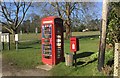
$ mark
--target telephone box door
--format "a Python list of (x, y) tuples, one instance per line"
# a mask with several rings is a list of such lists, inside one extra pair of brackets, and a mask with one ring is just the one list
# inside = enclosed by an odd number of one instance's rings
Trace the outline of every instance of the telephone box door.
[(50, 64), (51, 66), (52, 62), (52, 24), (46, 24), (42, 25), (42, 62), (46, 64)]

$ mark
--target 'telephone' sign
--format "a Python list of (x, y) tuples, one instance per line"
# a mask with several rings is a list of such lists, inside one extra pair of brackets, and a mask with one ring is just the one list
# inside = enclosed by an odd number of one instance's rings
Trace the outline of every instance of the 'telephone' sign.
[(54, 21), (43, 21), (43, 24), (52, 23)]

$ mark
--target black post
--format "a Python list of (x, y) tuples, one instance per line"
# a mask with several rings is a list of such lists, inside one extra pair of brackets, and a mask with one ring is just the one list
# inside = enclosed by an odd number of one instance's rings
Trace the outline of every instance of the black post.
[(77, 63), (76, 52), (74, 52), (74, 56), (75, 62), (75, 67), (77, 67)]
[(2, 50), (4, 50), (4, 42), (2, 42)]
[(8, 50), (10, 50), (10, 42), (8, 42)]

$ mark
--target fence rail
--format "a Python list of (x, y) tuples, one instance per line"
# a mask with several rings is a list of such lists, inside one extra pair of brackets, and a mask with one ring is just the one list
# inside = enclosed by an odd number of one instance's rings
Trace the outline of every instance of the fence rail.
[[(40, 40), (40, 34), (31, 33), (29, 34), (21, 34), (23, 35), (19, 34), (18, 33), (19, 41), (19, 42), (23, 42), (27, 41), (25, 42), (30, 41)], [(11, 34), (10, 36), (10, 40), (11, 42), (14, 41), (14, 35)]]

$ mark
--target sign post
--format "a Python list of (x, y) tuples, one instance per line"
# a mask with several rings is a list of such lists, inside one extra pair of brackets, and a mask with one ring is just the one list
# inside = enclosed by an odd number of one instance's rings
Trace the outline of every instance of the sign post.
[(2, 33), (1, 36), (1, 40), (2, 46), (2, 50), (4, 50), (4, 37)]
[(38, 28), (36, 26), (35, 30), (36, 36), (38, 33)]
[(73, 52), (74, 52), (74, 57), (75, 63), (75, 67), (77, 67), (77, 62), (76, 53), (79, 49), (79, 42), (78, 38), (74, 37), (71, 37), (70, 40), (70, 51)]
[(10, 34), (8, 33), (2, 33), (1, 36), (1, 38), (2, 50), (4, 50), (4, 46), (5, 44), (3, 43), (7, 42), (8, 48), (9, 51), (10, 49)]
[(16, 50), (18, 50), (18, 34), (15, 34), (15, 38)]
[(7, 35), (6, 36), (6, 41), (8, 44), (8, 50), (10, 50), (10, 34), (9, 34)]

